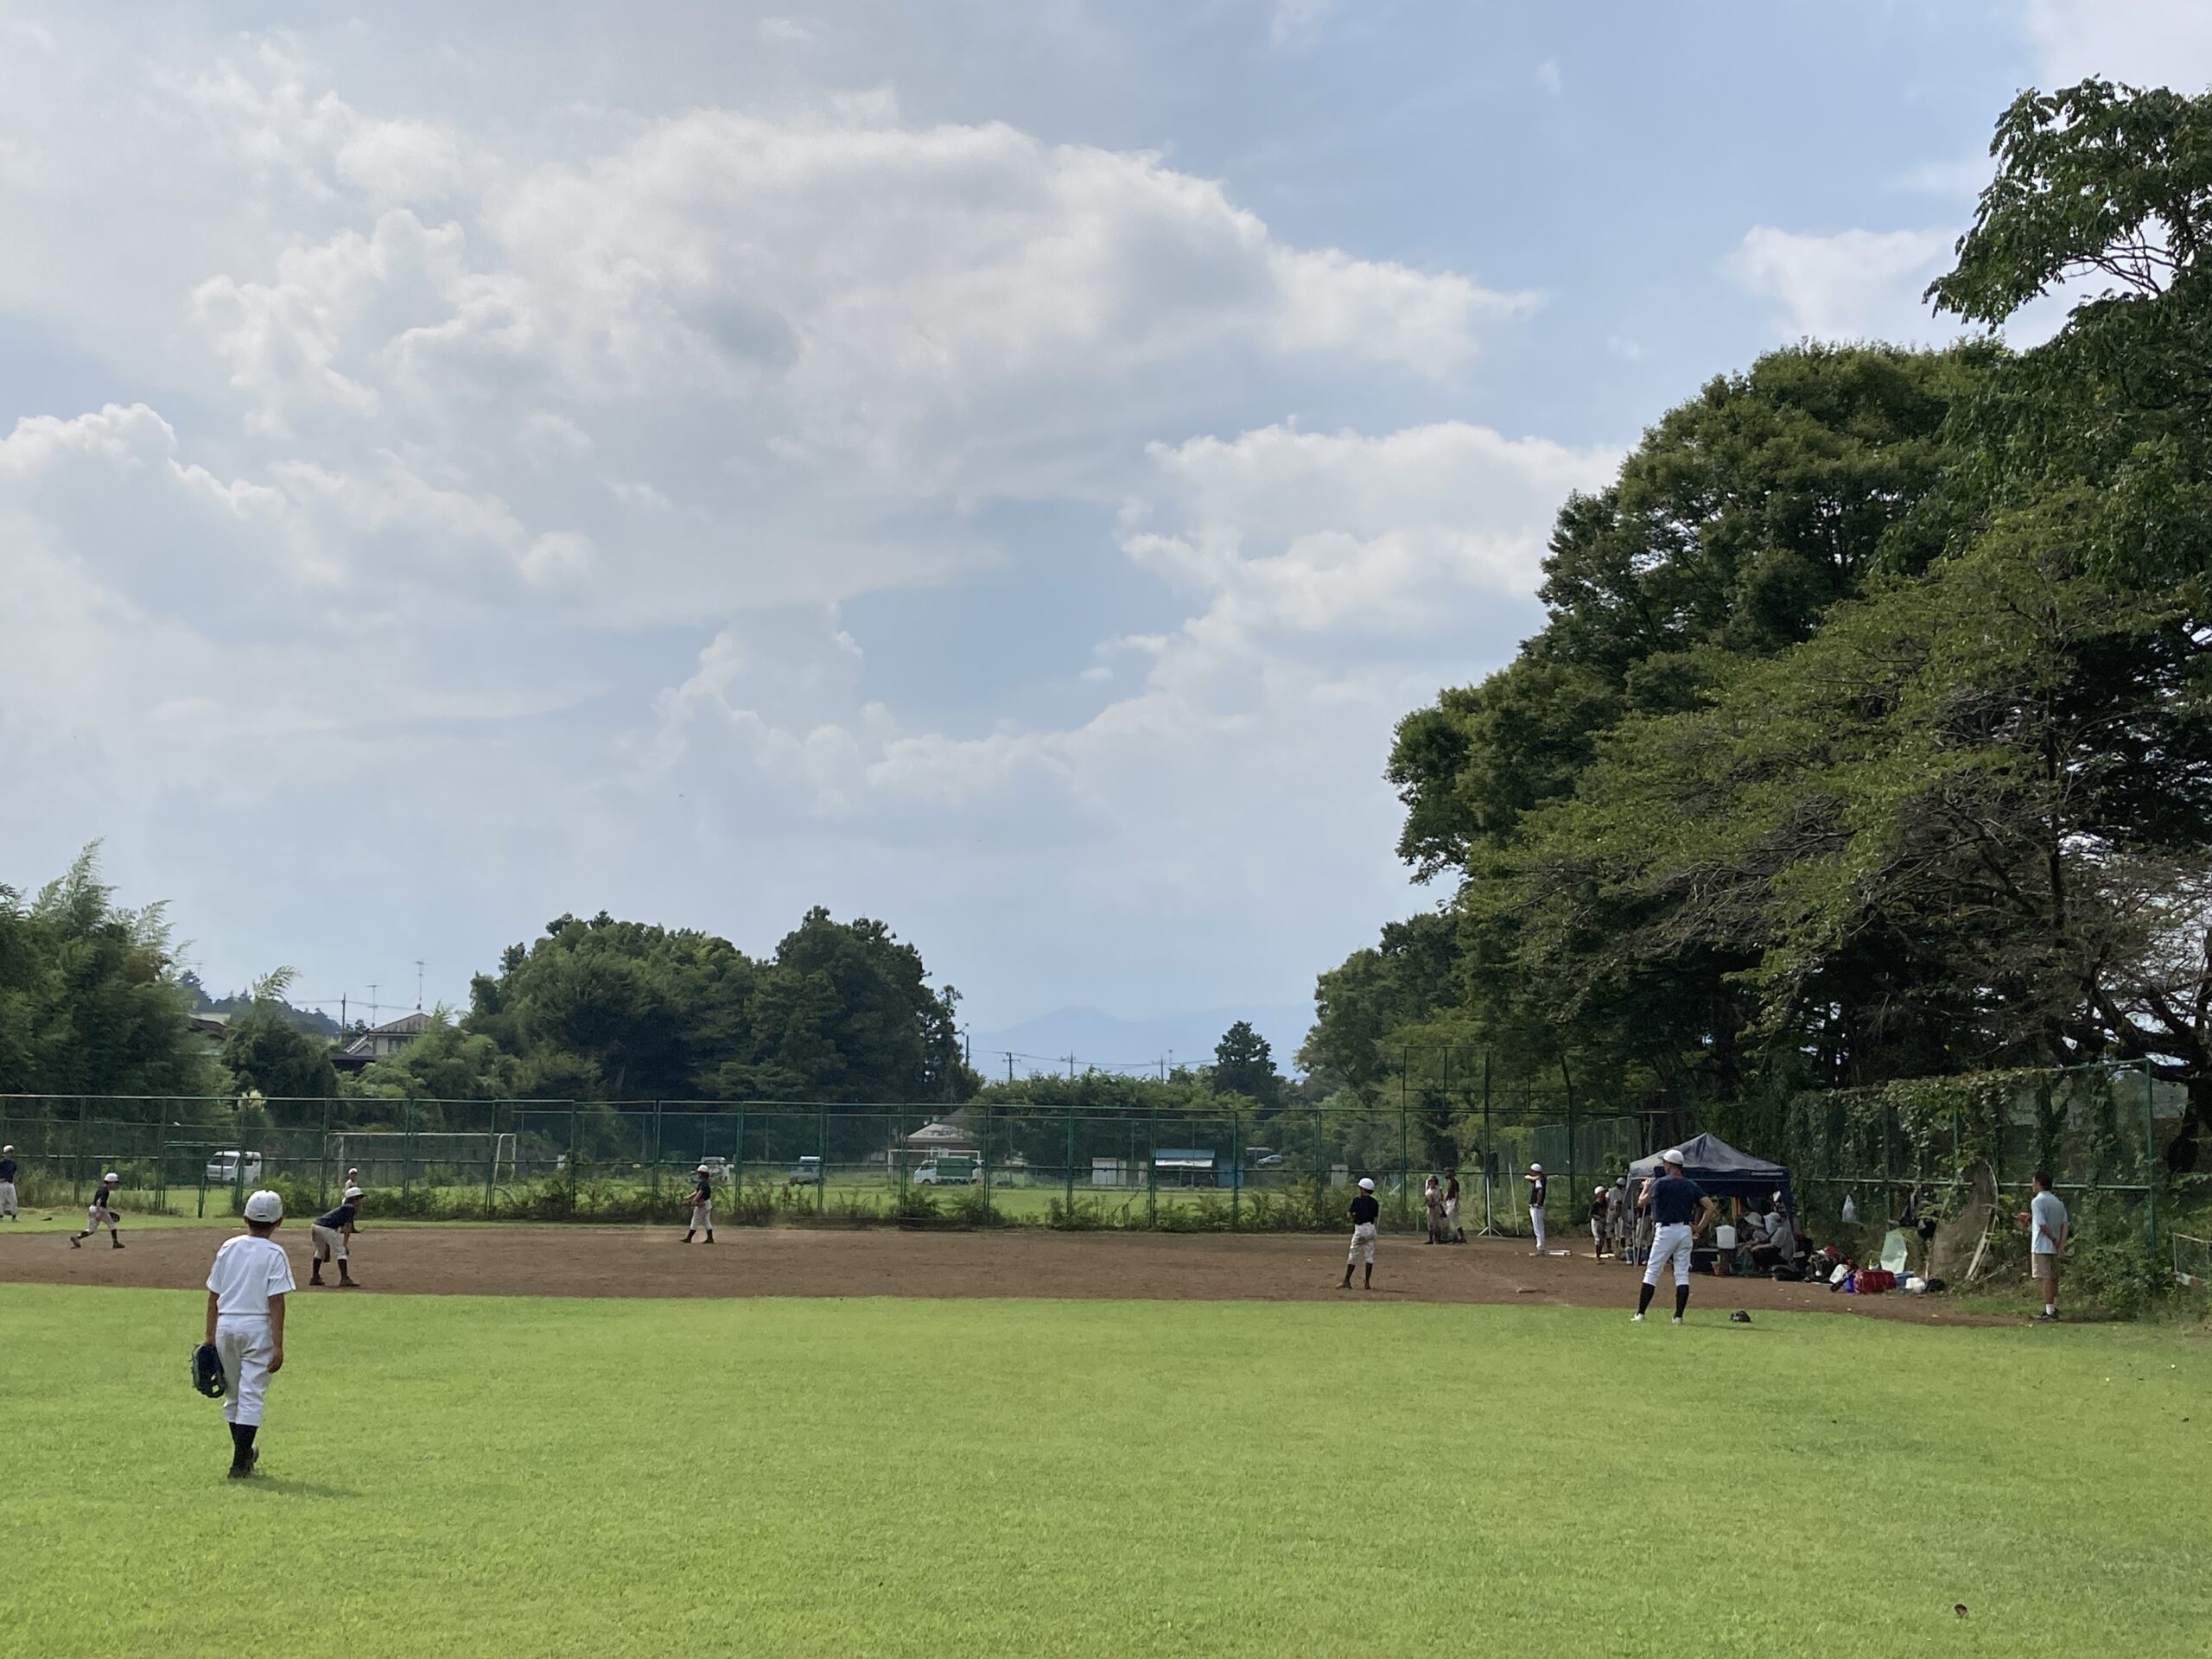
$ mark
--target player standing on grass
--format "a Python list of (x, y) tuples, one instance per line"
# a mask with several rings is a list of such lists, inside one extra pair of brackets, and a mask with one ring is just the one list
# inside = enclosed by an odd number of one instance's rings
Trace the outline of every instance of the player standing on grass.
[(282, 1200), (275, 1192), (258, 1189), (246, 1199), (244, 1213), (248, 1232), (226, 1240), (218, 1249), (208, 1277), (205, 1341), (216, 1348), (226, 1377), (224, 1414), (234, 1444), (230, 1478), (242, 1478), (253, 1474), (259, 1453), (255, 1445), (269, 1378), (283, 1367), (285, 1297), (296, 1286), (286, 1253), (270, 1236), (283, 1219)]
[(1371, 1288), (1380, 1205), (1374, 1196), (1375, 1184), (1371, 1178), (1362, 1178), (1357, 1184), (1358, 1191), (1346, 1211), (1353, 1225), (1351, 1249), (1340, 1288), (1351, 1288), (1353, 1268), (1364, 1252), (1363, 1288)]
[(346, 1190), (341, 1205), (311, 1223), (311, 1286), (321, 1287), (325, 1283), (321, 1275), (322, 1262), (335, 1259), (340, 1287), (357, 1287), (358, 1282), (350, 1274), (348, 1236), (363, 1197), (360, 1187), (350, 1185)]
[(19, 1219), (16, 1190), (15, 1183), (18, 1167), (14, 1156), (15, 1151), (13, 1145), (0, 1146), (0, 1218)]
[(712, 1192), (710, 1171), (703, 1163), (695, 1172), (695, 1187), (690, 1196), (690, 1220), (683, 1241), (686, 1244), (692, 1243), (695, 1232), (704, 1230), (704, 1243), (710, 1244), (715, 1241), (711, 1213)]
[(1545, 1205), (1548, 1184), (1541, 1163), (1532, 1163), (1524, 1179), (1529, 1184), (1529, 1212), (1535, 1243), (1535, 1255), (1543, 1255), (1546, 1246), (1546, 1218)]
[(1706, 1224), (1714, 1209), (1713, 1201), (1684, 1174), (1683, 1154), (1672, 1148), (1662, 1154), (1663, 1174), (1648, 1187), (1655, 1231), (1634, 1321), (1643, 1321), (1655, 1290), (1662, 1264), (1671, 1264), (1675, 1285), (1674, 1325), (1681, 1325), (1688, 1301), (1694, 1236)]
[(70, 1238), (71, 1248), (81, 1248), (82, 1241), (92, 1236), (101, 1225), (108, 1227), (113, 1249), (122, 1249), (118, 1225), (118, 1212), (115, 1207), (114, 1198), (119, 1178), (117, 1173), (110, 1172), (105, 1175), (102, 1185), (89, 1205), (87, 1226), (82, 1232)]
[(2022, 1212), (2018, 1218), (2030, 1229), (2031, 1242), (2031, 1266), (2044, 1293), (2044, 1308), (2034, 1322), (2054, 1322), (2057, 1318), (2057, 1294), (2060, 1269), (2069, 1232), (2069, 1219), (2066, 1207), (2052, 1189), (2052, 1180), (2047, 1171), (2037, 1170), (2031, 1178), (2034, 1193), (2029, 1211)]

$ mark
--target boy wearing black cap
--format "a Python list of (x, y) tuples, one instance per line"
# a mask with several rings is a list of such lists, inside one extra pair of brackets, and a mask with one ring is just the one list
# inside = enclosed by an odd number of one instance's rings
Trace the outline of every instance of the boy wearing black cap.
[(1375, 1184), (1371, 1178), (1362, 1178), (1357, 1184), (1358, 1191), (1346, 1211), (1353, 1225), (1351, 1249), (1340, 1288), (1351, 1288), (1353, 1268), (1364, 1252), (1363, 1288), (1371, 1288), (1371, 1285), (1380, 1205), (1374, 1196)]

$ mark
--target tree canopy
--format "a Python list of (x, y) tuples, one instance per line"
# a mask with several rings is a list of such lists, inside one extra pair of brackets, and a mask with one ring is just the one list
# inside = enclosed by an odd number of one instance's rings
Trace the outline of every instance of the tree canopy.
[(2212, 99), (2088, 84), (2019, 99), (1998, 123), (1994, 179), (1933, 299), (1969, 322), (1996, 323), (2063, 283), (2074, 308), (2050, 341), (2018, 354), (1985, 340), (1937, 352), (1804, 345), (1713, 383), (1655, 426), (1608, 490), (1567, 503), (1545, 564), (1547, 623), (1504, 670), (1405, 719), (1389, 763), (1408, 810), (1399, 851), (1423, 878), (1455, 877), (1452, 901), (1322, 976), (1308, 1060), (1371, 1084), (1391, 1043), (1467, 1039), (1499, 1052), (1573, 1056), (1576, 1073), (1618, 1101), (1726, 1109), (1800, 1082), (1852, 1084), (2005, 1065), (2141, 1058), (2193, 1090), (2170, 1162), (2192, 1166), (2212, 1126), (2212, 276), (2200, 264), (2212, 207)]

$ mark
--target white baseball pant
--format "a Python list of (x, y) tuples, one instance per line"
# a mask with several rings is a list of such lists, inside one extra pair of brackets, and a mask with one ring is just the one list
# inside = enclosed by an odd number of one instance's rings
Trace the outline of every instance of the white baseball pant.
[(223, 1317), (218, 1320), (215, 1344), (226, 1377), (223, 1414), (226, 1422), (257, 1426), (261, 1422), (274, 1345), (271, 1326), (265, 1318)]
[(0, 1182), (0, 1216), (10, 1217), (18, 1217), (17, 1195), (15, 1184), (11, 1182)]
[(691, 1208), (690, 1228), (696, 1230), (712, 1230), (711, 1205), (695, 1205)]
[(1375, 1259), (1375, 1250), (1377, 1230), (1376, 1223), (1367, 1222), (1357, 1224), (1353, 1230), (1350, 1252), (1348, 1255), (1348, 1267), (1359, 1261), (1363, 1251), (1365, 1262), (1371, 1265)]
[(332, 1260), (342, 1262), (348, 1261), (346, 1243), (342, 1232), (315, 1224), (310, 1226), (313, 1261), (317, 1263)]
[(1677, 1223), (1659, 1226), (1655, 1233), (1643, 1282), (1656, 1287), (1662, 1267), (1671, 1263), (1675, 1283), (1678, 1287), (1688, 1287), (1692, 1262), (1693, 1236), (1689, 1224)]
[(1456, 1198), (1447, 1198), (1445, 1205), (1445, 1215), (1447, 1225), (1451, 1230), (1457, 1230), (1459, 1211), (1459, 1200)]
[(1529, 1210), (1530, 1223), (1534, 1232), (1536, 1250), (1541, 1253), (1546, 1249), (1546, 1224), (1545, 1210), (1542, 1205), (1532, 1205)]
[(87, 1235), (95, 1232), (100, 1226), (105, 1225), (111, 1233), (116, 1230), (116, 1218), (113, 1213), (98, 1204), (88, 1207)]

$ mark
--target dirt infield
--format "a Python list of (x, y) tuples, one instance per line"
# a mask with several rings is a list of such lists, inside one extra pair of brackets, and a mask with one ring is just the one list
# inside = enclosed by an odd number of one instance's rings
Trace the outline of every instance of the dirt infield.
[[(1459, 1248), (1385, 1239), (1379, 1251), (1374, 1292), (1340, 1292), (1344, 1244), (1317, 1236), (799, 1229), (734, 1229), (686, 1248), (672, 1230), (502, 1225), (370, 1229), (355, 1242), (354, 1265), (366, 1294), (386, 1293), (651, 1297), (812, 1296), (1013, 1297), (1281, 1300), (1375, 1300), (1632, 1308), (1637, 1275), (1628, 1268), (1582, 1256), (1536, 1258), (1515, 1240), (1478, 1240)], [(73, 1250), (60, 1234), (0, 1234), (0, 1281), (198, 1289), (221, 1231), (181, 1226), (133, 1230), (121, 1252), (99, 1241)], [(1937, 1298), (1835, 1296), (1824, 1287), (1698, 1277), (1692, 1306), (1708, 1315), (1721, 1308), (1815, 1310), (1951, 1324), (1981, 1322)], [(305, 1230), (280, 1230), (303, 1287), (308, 1270)], [(1672, 1306), (1668, 1281), (1654, 1306), (1662, 1314)]]

